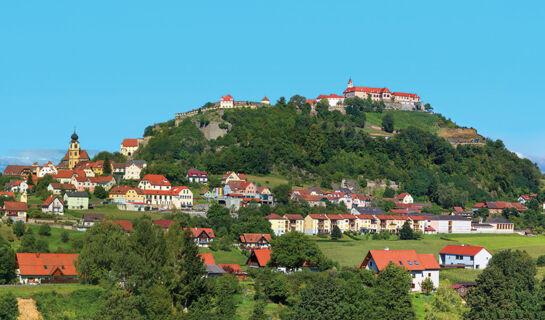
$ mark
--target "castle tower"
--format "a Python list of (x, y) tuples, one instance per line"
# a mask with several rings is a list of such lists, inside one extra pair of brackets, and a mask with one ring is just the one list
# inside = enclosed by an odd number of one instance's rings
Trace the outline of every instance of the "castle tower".
[(351, 88), (353, 87), (353, 82), (351, 78), (350, 78), (348, 82), (348, 86), (346, 87)]
[(78, 140), (78, 136), (75, 131), (74, 132), (71, 137), (71, 140), (69, 150), (69, 163), (68, 165), (70, 169), (72, 169), (76, 166), (79, 161), (80, 157), (80, 146)]

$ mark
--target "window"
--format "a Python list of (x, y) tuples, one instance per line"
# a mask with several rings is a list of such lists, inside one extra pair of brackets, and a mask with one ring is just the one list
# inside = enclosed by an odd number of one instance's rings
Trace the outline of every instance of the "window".
[(42, 268), (47, 269), (47, 266), (45, 265), (42, 266), (44, 267)]
[(399, 262), (399, 265), (403, 265), (401, 260), (397, 262)]
[(413, 282), (411, 285), (412, 290), (413, 289), (415, 288), (415, 284)]
[(412, 266), (412, 262), (409, 260), (408, 259), (408, 264)]
[(461, 255), (456, 255), (456, 260), (462, 260), (463, 258), (463, 256)]
[(428, 273), (428, 277), (431, 278), (431, 273)]
[(470, 256), (470, 260), (473, 261), (474, 259), (474, 257), (472, 256)]
[(415, 260), (414, 262), (416, 266), (417, 265), (418, 266), (419, 265), (418, 261)]
[(413, 280), (416, 276), (413, 272), (412, 275)]

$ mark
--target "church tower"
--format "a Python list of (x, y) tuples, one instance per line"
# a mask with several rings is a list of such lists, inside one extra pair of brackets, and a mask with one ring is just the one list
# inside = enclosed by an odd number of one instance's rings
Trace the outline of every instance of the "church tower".
[(78, 140), (78, 136), (75, 131), (74, 132), (71, 137), (71, 140), (69, 150), (69, 161), (68, 165), (70, 169), (72, 169), (76, 166), (80, 159), (80, 146)]
[(350, 78), (348, 82), (348, 86), (346, 87), (351, 88), (353, 87), (353, 82), (351, 78)]

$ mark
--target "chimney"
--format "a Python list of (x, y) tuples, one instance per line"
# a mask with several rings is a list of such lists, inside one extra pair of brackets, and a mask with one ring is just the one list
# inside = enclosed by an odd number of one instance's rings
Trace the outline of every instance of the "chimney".
[(390, 249), (387, 247), (385, 247), (384, 250), (387, 251)]

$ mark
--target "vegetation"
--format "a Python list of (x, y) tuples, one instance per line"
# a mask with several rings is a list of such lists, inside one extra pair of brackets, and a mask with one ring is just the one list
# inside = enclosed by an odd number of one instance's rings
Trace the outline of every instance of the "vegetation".
[(3, 320), (15, 320), (18, 318), (19, 314), (18, 308), (17, 301), (13, 294), (9, 293), (1, 295), (0, 296), (0, 319)]
[(432, 320), (453, 319), (451, 320), (463, 319), (468, 310), (465, 306), (461, 297), (451, 288), (451, 284), (448, 280), (444, 280), (440, 285), (435, 296), (435, 298), (431, 304), (425, 304), (426, 313), (425, 320)]

